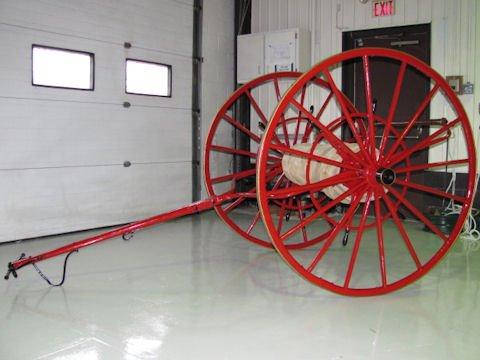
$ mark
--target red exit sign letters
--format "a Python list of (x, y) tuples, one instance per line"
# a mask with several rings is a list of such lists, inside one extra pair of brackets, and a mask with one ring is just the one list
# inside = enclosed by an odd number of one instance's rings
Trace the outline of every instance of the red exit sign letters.
[(376, 17), (386, 16), (390, 16), (394, 15), (394, 0), (389, 0), (387, 1), (374, 1), (373, 4), (373, 16)]

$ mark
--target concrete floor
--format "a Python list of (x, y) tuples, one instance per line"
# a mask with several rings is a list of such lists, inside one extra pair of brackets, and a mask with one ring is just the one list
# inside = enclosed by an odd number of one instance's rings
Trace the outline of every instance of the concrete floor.
[[(213, 212), (164, 224), (140, 232), (130, 241), (114, 240), (82, 250), (70, 258), (67, 283), (62, 288), (50, 288), (31, 267), (20, 270), (18, 279), (0, 282), (0, 359), (343, 359), (480, 359), (480, 252), (466, 252), (460, 240), (440, 265), (419, 281), (397, 292), (380, 297), (348, 298), (333, 294), (309, 284), (297, 276), (275, 253), (246, 242), (227, 228)], [(4, 266), (23, 252), (32, 254), (84, 237), (88, 232), (0, 246), (0, 265)], [(63, 259), (55, 259), (38, 265), (53, 278), (60, 276)], [(409, 227), (419, 228), (419, 224), (409, 223)]]

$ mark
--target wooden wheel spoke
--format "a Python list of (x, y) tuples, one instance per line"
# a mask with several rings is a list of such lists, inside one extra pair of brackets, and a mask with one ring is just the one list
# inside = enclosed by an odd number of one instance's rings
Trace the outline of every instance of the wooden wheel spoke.
[[(428, 136), (418, 143), (411, 147), (401, 151), (393, 154), (391, 158), (385, 158), (384, 164), (385, 167), (389, 166), (390, 167), (403, 160), (412, 154), (419, 151), (443, 141), (447, 140), (450, 135), (450, 129), (458, 124), (461, 120), (461, 118), (457, 118), (443, 126), (432, 134)], [(445, 133), (445, 131), (449, 133), (445, 136), (439, 138), (439, 136)]]
[(360, 192), (362, 193), (355, 195), (349, 209), (345, 214), (341, 221), (339, 223), (332, 231), (319, 251), (306, 269), (308, 272), (312, 273), (320, 261), (328, 250), (338, 234), (346, 224), (350, 222), (354, 214), (364, 192)]
[[(334, 226), (336, 226), (338, 222), (324, 212), (321, 216), (323, 218), (329, 223)], [(317, 199), (315, 200), (317, 203), (316, 207), (318, 207), (321, 202), (326, 199), (327, 199), (327, 197), (326, 195), (322, 193), (318, 193), (322, 198), (321, 200)], [(313, 197), (316, 195), (313, 193), (311, 193), (311, 197)]]
[(266, 116), (263, 112), (255, 99), (251, 93), (251, 91), (247, 91), (246, 94), (252, 106), (259, 117), (261, 121), (264, 125), (267, 125), (268, 124), (268, 120)]
[(448, 193), (428, 186), (415, 183), (414, 183), (410, 181), (405, 181), (398, 179), (397, 179), (395, 183), (396, 184), (421, 191), (436, 195), (443, 198), (447, 198), (463, 204), (466, 200), (466, 198)]
[(368, 138), (370, 147), (369, 151), (372, 157), (374, 157), (376, 152), (375, 145), (375, 129), (373, 109), (373, 102), (372, 87), (370, 75), (370, 62), (368, 56), (364, 55), (362, 58), (363, 69), (365, 81), (365, 96), (367, 108), (368, 124)]
[[(295, 145), (298, 141), (299, 134), (301, 121), (302, 117), (302, 111), (299, 111), (294, 134), (293, 145)], [(304, 107), (304, 103), (306, 91), (306, 86), (303, 86), (302, 89), (301, 95), (301, 99), (300, 104), (301, 102), (302, 107)]]
[(281, 231), (283, 224), (283, 218), (285, 214), (286, 204), (285, 205), (286, 201), (284, 198), (281, 202), (279, 216), (277, 225), (276, 229), (278, 233), (281, 233)]
[(236, 155), (247, 156), (252, 158), (256, 158), (256, 154), (252, 152), (245, 150), (237, 149), (224, 146), (216, 145), (211, 145), (211, 149), (215, 151), (232, 154)]
[[(383, 154), (390, 134), (391, 127), (398, 103), (403, 83), (406, 69), (407, 65), (405, 62), (402, 62), (398, 73), (394, 90), (389, 110), (386, 120), (385, 126), (383, 134), (379, 148), (379, 153)], [(383, 159), (383, 155), (381, 155), (382, 160)]]
[[(290, 146), (290, 143), (288, 131), (286, 124), (285, 115), (283, 112), (281, 115), (281, 122), (283, 133), (285, 138), (285, 142), (287, 146)], [(274, 82), (274, 86), (277, 99), (277, 101), (278, 103), (281, 99), (282, 98), (280, 92), (279, 84), (277, 79), (275, 79)]]
[[(252, 106), (259, 117), (264, 126), (267, 126), (268, 122), (268, 119), (264, 113), (251, 93), (251, 91), (247, 91), (246, 94)], [(282, 143), (281, 141), (275, 133), (274, 135), (275, 139), (278, 143)], [(288, 139), (288, 133), (287, 135), (286, 133), (287, 137)]]
[(307, 122), (307, 124), (305, 128), (305, 131), (301, 140), (302, 143), (308, 142), (307, 141), (310, 135), (315, 127), (309, 122)]
[(386, 263), (384, 243), (383, 227), (382, 220), (382, 216), (380, 206), (380, 201), (376, 193), (375, 196), (375, 205), (374, 203), (375, 211), (375, 220), (377, 233), (377, 237), (379, 257), (379, 263), (382, 285), (384, 288), (387, 283)]
[[(245, 156), (256, 159), (258, 155), (254, 153), (246, 150), (237, 149), (229, 147), (217, 145), (211, 145), (211, 150), (217, 151), (230, 154), (236, 155)], [(281, 161), (281, 158), (276, 156), (270, 155), (269, 154), (268, 159), (271, 161), (277, 161), (277, 162)]]
[(295, 99), (291, 99), (291, 103), (300, 110), (304, 110), (307, 117), (317, 128), (321, 130), (324, 138), (333, 146), (343, 159), (354, 159), (358, 162), (362, 162), (358, 155), (341, 141), (338, 137), (333, 134), (331, 130), (324, 125), (311, 114), (299, 103)]
[(417, 269), (421, 268), (422, 265), (415, 250), (405, 229), (403, 225), (396, 212), (396, 210), (387, 195), (381, 187), (381, 196), (388, 208), (392, 216), (392, 218), (399, 231), (404, 242), (412, 258), (416, 265)]
[[(296, 200), (297, 206), (297, 210), (299, 215), (299, 219), (300, 223), (302, 223), (304, 218), (303, 213), (301, 206), (301, 201), (298, 197)], [(307, 242), (308, 240), (307, 232), (305, 226), (301, 228), (302, 230), (303, 242)]]
[(407, 124), (396, 140), (388, 151), (384, 159), (387, 159), (395, 153), (395, 152), (403, 141), (406, 136), (411, 130), (418, 118), (423, 114), (427, 107), (430, 103), (432, 99), (439, 89), (439, 84), (435, 84), (435, 85), (428, 94), (417, 109), (413, 116), (407, 121)]
[(351, 116), (350, 109), (348, 108), (348, 104), (342, 93), (336, 85), (331, 74), (328, 70), (324, 70), (323, 73), (326, 76), (328, 84), (329, 84), (340, 106), (342, 113), (345, 117), (350, 130), (352, 133), (360, 149), (360, 152), (363, 154), (365, 162), (372, 163), (370, 155), (365, 147), (365, 143), (360, 134), (357, 130), (355, 126), (354, 122)]
[[(246, 232), (247, 234), (251, 234), (251, 232), (255, 226), (258, 222), (260, 218), (260, 211), (257, 211), (250, 224)], [(276, 181), (273, 187), (273, 189), (275, 189), (279, 187), (283, 180), (284, 180), (285, 176), (283, 173)]]
[[(286, 212), (286, 205), (287, 199), (284, 199), (280, 200), (280, 209), (278, 221), (277, 226), (276, 228), (278, 233), (281, 233), (281, 231), (283, 224), (283, 218)], [(291, 186), (291, 184), (288, 180), (284, 174), (283, 173), (280, 183), (280, 187), (284, 182), (285, 184), (284, 188), (287, 188)]]
[[(237, 192), (238, 198), (224, 208), (225, 213), (229, 213), (241, 204), (247, 199), (255, 199), (256, 197), (256, 187), (254, 187), (250, 189), (246, 192), (238, 193)], [(224, 194), (233, 193), (233, 191), (231, 190), (228, 192)]]
[[(256, 168), (246, 170), (235, 173), (225, 175), (216, 177), (211, 179), (212, 184), (215, 184), (229, 181), (233, 180), (237, 181), (247, 177), (252, 176), (256, 174)], [(281, 164), (277, 164), (273, 165), (267, 166), (267, 170), (269, 171), (269, 174), (271, 174), (271, 171), (279, 170), (281, 168)]]
[(282, 97), (280, 91), (279, 84), (277, 79), (274, 79), (274, 84), (275, 92), (277, 100), (278, 103), (280, 101)]
[(327, 97), (322, 105), (322, 106), (318, 112), (315, 117), (319, 122), (320, 120), (320, 119), (334, 95), (332, 91), (330, 91)]
[[(282, 124), (282, 128), (284, 135), (284, 141), (287, 146), (290, 146), (290, 140), (287, 126), (285, 118), (283, 114), (282, 115), (283, 119)], [(280, 141), (278, 141), (278, 143), (283, 143)], [(276, 135), (278, 139), (278, 135)]]
[[(320, 119), (327, 107), (333, 96), (333, 92), (330, 92), (326, 99), (322, 105), (322, 106), (315, 117), (318, 123), (319, 121), (320, 123)], [(312, 122), (308, 122), (303, 136), (302, 139), (302, 143), (307, 142), (308, 139), (310, 135), (315, 127)]]
[(387, 187), (390, 193), (394, 196), (415, 216), (421, 221), (434, 233), (441, 238), (444, 242), (448, 242), (448, 238), (440, 231), (438, 227), (431, 222), (426, 216), (409, 201), (402, 196), (401, 194), (391, 187)]
[(321, 190), (327, 187), (354, 180), (358, 178), (355, 172), (351, 171), (346, 171), (315, 183), (303, 185), (294, 186), (277, 190), (271, 190), (267, 192), (267, 197), (270, 199), (279, 199), (293, 197), (308, 192), (316, 192)]
[[(246, 192), (238, 193), (239, 197), (239, 198), (234, 201), (224, 208), (225, 213), (227, 213), (227, 214), (237, 207), (247, 199), (250, 198), (256, 198), (256, 186), (255, 186), (251, 188)], [(266, 174), (266, 178), (268, 182), (269, 181), (277, 176), (282, 173), (282, 169), (280, 167), (276, 167), (276, 168), (271, 170), (270, 172)], [(230, 190), (225, 193), (226, 194), (235, 192), (233, 190)], [(282, 174), (280, 178), (284, 175)]]
[(388, 161), (388, 165), (385, 166), (387, 167), (391, 167), (407, 158), (411, 155), (419, 151), (421, 151), (427, 148), (445, 141), (448, 140), (449, 136), (448, 135), (443, 137), (432, 139), (428, 144), (424, 143), (418, 143), (414, 146), (397, 153)]
[(394, 169), (397, 174), (401, 173), (417, 171), (420, 171), (432, 168), (441, 167), (445, 166), (446, 167), (450, 166), (457, 165), (465, 164), (469, 162), (469, 159), (465, 158), (466, 159), (451, 160), (439, 162), (428, 163), (424, 164), (407, 166), (399, 168)]
[(256, 170), (254, 167), (253, 169), (245, 170), (240, 172), (216, 177), (211, 179), (212, 184), (215, 184), (229, 181), (234, 180), (239, 180), (256, 174)]
[(371, 192), (367, 192), (367, 198), (366, 196), (367, 201), (364, 203), (363, 210), (360, 221), (358, 229), (356, 234), (355, 241), (348, 267), (344, 282), (344, 286), (345, 288), (349, 287), (350, 282), (360, 247), (365, 225), (368, 215), (370, 204), (369, 200), (372, 194)]
[(284, 173), (281, 174), (281, 175), (276, 181), (272, 189), (275, 190), (279, 187), (280, 187), (283, 182), (287, 179)]
[(240, 197), (234, 201), (224, 208), (225, 213), (229, 213), (237, 207), (247, 199), (247, 197)]
[(223, 118), (223, 119), (232, 125), (236, 128), (241, 131), (247, 135), (253, 140), (258, 143), (260, 143), (261, 139), (260, 137), (247, 128), (237, 120), (224, 113)]
[(338, 204), (343, 200), (360, 190), (363, 185), (359, 185), (345, 192), (338, 197), (332, 200), (327, 204), (316, 210), (317, 211), (302, 221), (291, 228), (279, 237), (284, 241), (290, 237), (303, 227), (305, 227), (313, 221), (319, 217), (322, 216), (329, 210)]
[(257, 211), (255, 215), (246, 232), (248, 234), (250, 234), (253, 229), (257, 223), (260, 218), (260, 211)]

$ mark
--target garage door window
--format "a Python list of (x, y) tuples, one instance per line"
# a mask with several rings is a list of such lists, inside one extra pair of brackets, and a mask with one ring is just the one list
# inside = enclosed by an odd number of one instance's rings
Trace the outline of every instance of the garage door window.
[(32, 85), (39, 86), (61, 88), (69, 89), (94, 90), (94, 54), (86, 52), (36, 45), (32, 45)]
[(167, 97), (171, 97), (171, 66), (164, 64), (132, 59), (126, 59), (126, 93), (133, 94)]

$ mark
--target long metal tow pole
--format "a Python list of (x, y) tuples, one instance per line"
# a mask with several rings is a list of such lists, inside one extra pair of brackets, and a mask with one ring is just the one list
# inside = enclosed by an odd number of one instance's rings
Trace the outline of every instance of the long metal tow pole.
[(115, 237), (128, 235), (138, 230), (146, 228), (159, 223), (164, 222), (181, 217), (209, 210), (223, 203), (243, 197), (250, 197), (255, 196), (255, 193), (228, 193), (195, 202), (177, 209), (126, 225), (110, 231), (91, 237), (33, 256), (21, 257), (15, 261), (8, 263), (8, 268), (4, 279), (8, 280), (10, 276), (17, 277), (17, 270), (27, 265), (36, 263), (59, 255), (76, 251), (84, 247), (92, 245)]

